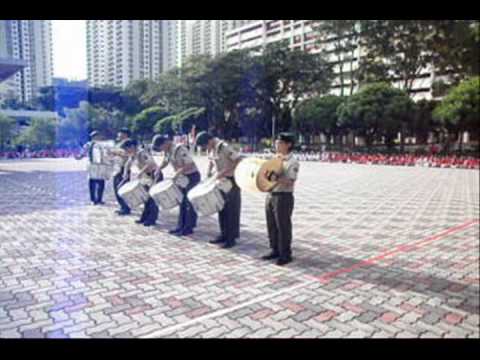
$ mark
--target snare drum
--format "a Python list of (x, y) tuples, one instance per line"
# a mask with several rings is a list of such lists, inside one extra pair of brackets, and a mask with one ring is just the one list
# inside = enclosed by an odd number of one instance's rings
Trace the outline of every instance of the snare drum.
[(171, 209), (177, 206), (182, 202), (183, 198), (183, 193), (179, 188), (174, 181), (170, 180), (165, 180), (153, 186), (150, 190), (150, 195), (158, 206), (163, 210)]
[(127, 183), (122, 186), (118, 191), (119, 196), (122, 197), (130, 208), (137, 208), (148, 200), (149, 195), (140, 181), (136, 180)]
[(188, 186), (189, 182), (189, 180), (187, 176), (183, 175), (179, 175), (174, 181), (177, 186), (183, 189), (184, 189)]
[(88, 167), (88, 170), (89, 178), (95, 180), (107, 180), (111, 178), (113, 168), (109, 165), (105, 164), (100, 164), (90, 163)]
[(228, 179), (224, 178), (224, 179), (219, 180), (218, 179), (216, 183), (219, 190), (223, 192), (224, 194), (228, 194), (232, 188), (233, 186), (232, 181)]
[(222, 210), (225, 204), (225, 200), (220, 190), (217, 181), (207, 180), (195, 186), (192, 190), (190, 190), (187, 196), (195, 211), (199, 216), (207, 216), (212, 215)]

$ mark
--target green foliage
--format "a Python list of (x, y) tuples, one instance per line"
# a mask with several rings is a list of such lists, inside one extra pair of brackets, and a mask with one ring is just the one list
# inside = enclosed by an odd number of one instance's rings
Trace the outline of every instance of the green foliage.
[(434, 118), (440, 120), (444, 127), (450, 130), (457, 131), (467, 131), (478, 132), (480, 127), (480, 78), (479, 76), (464, 81), (454, 88), (448, 94), (435, 109), (433, 114)]
[(327, 95), (320, 97), (316, 97), (306, 100), (299, 105), (295, 113), (294, 120), (295, 128), (302, 133), (316, 134), (323, 133), (327, 135), (335, 135), (340, 131), (339, 122), (337, 111), (338, 107), (343, 103), (344, 98), (333, 95)]
[[(324, 57), (337, 64), (338, 74), (341, 96), (344, 96), (347, 85), (349, 89), (349, 95), (352, 95), (355, 88), (357, 72), (354, 68), (354, 63), (357, 56), (356, 52), (358, 47), (359, 31), (359, 20), (314, 20), (312, 26), (317, 36), (316, 41), (319, 48)], [(328, 42), (328, 47), (324, 46)], [(348, 74), (348, 82), (347, 79), (347, 72)]]
[(266, 106), (271, 107), (273, 114), (278, 121), (279, 131), (288, 130), (290, 126), (292, 112), (296, 107), (302, 97), (318, 95), (328, 93), (333, 76), (332, 68), (322, 56), (318, 54), (311, 54), (297, 49), (291, 50), (283, 43), (278, 43), (267, 46), (263, 54), (259, 56), (258, 61), (261, 66), (262, 74), (256, 86), (258, 95)]
[(360, 20), (361, 32), (360, 43), (365, 54), (361, 58), (359, 71), (362, 82), (366, 83), (378, 81), (383, 81), (392, 83), (396, 80), (400, 80), (402, 88), (408, 92), (412, 90), (414, 81), (422, 71), (433, 61), (434, 57), (432, 50), (435, 44), (434, 33), (434, 24), (428, 20)]
[(453, 84), (457, 84), (462, 80), (474, 76), (479, 76), (480, 66), (480, 20), (430, 20), (434, 29), (432, 52), (434, 56), (434, 62), (440, 74), (449, 73)]
[(396, 89), (385, 83), (377, 83), (364, 86), (360, 91), (348, 98), (346, 102), (340, 105), (338, 109), (339, 122), (341, 126), (354, 130), (359, 134), (365, 136), (367, 144), (370, 146), (374, 140), (384, 136), (390, 144), (398, 132), (402, 130), (404, 124), (408, 123), (411, 114), (414, 108), (414, 104), (410, 97), (402, 90)]
[(140, 138), (145, 139), (149, 136), (153, 134), (155, 124), (161, 119), (169, 115), (162, 107), (157, 106), (153, 106), (144, 110), (133, 118), (131, 124), (131, 130), (139, 136)]
[(39, 92), (37, 96), (33, 101), (33, 103), (37, 109), (44, 111), (55, 111), (56, 97), (56, 92), (54, 86), (47, 86), (39, 89)]
[(14, 134), (15, 129), (16, 125), (16, 121), (13, 119), (9, 117), (2, 114), (0, 114), (0, 150), (3, 150), (7, 144), (7, 143), (11, 141)]
[(52, 148), (56, 143), (57, 119), (41, 118), (34, 118), (31, 122), (30, 126), (23, 131), (16, 139), (16, 144), (21, 145), (25, 145), (29, 146), (33, 149), (48, 148)]
[(175, 133), (174, 128), (174, 122), (176, 121), (176, 117), (175, 115), (171, 115), (164, 118), (160, 120), (155, 124), (154, 128), (154, 132), (160, 134), (168, 135), (172, 135)]
[(417, 138), (417, 143), (426, 143), (428, 139), (429, 132), (434, 131), (434, 132), (440, 130), (440, 123), (433, 118), (433, 112), (435, 108), (438, 104), (438, 102), (434, 100), (429, 100), (423, 99), (418, 101), (415, 105), (415, 110), (412, 115), (413, 120), (409, 129), (411, 134)]

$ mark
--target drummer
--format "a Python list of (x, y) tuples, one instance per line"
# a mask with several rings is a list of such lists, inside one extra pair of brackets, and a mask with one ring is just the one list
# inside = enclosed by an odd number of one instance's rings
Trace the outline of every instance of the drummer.
[(109, 151), (119, 159), (119, 165), (114, 174), (113, 180), (113, 184), (115, 196), (119, 205), (120, 205), (120, 210), (117, 210), (116, 213), (121, 216), (130, 214), (131, 210), (123, 199), (118, 195), (118, 191), (120, 187), (120, 184), (127, 182), (131, 179), (127, 178), (123, 178), (125, 163), (129, 157), (125, 153), (121, 148), (122, 144), (129, 140), (130, 136), (130, 132), (128, 128), (121, 128), (117, 135), (117, 141), (116, 148)]
[(212, 170), (215, 166), (216, 174), (215, 176), (217, 180), (226, 179), (232, 183), (232, 188), (225, 196), (225, 206), (219, 213), (219, 225), (221, 234), (215, 239), (210, 241), (210, 243), (217, 244), (222, 244), (222, 248), (230, 248), (234, 246), (237, 238), (239, 238), (241, 201), (241, 192), (234, 178), (234, 171), (241, 159), (240, 154), (232, 149), (226, 142), (202, 130), (196, 137), (196, 145), (202, 147), (206, 147), (209, 160), (209, 164), (207, 174), (208, 178), (212, 176)]
[(160, 135), (156, 135), (152, 144), (153, 151), (163, 152), (165, 155), (163, 163), (159, 166), (162, 171), (169, 163), (173, 166), (175, 173), (173, 177), (174, 179), (181, 175), (188, 177), (188, 185), (183, 189), (181, 189), (184, 196), (181, 205), (176, 229), (170, 231), (170, 234), (181, 236), (193, 235), (193, 231), (197, 224), (197, 215), (192, 205), (186, 196), (189, 190), (196, 186), (200, 181), (200, 174), (194, 161), (186, 146), (182, 144), (173, 144), (172, 140), (166, 136)]
[[(158, 182), (163, 180), (163, 174), (157, 166), (151, 154), (146, 149), (138, 150), (137, 152), (137, 142), (132, 140), (127, 140), (122, 144), (121, 148), (126, 151), (128, 158), (125, 164), (123, 178), (126, 179), (131, 179), (131, 168), (135, 163), (140, 170), (137, 176), (137, 178), (142, 184), (147, 192), (151, 186)], [(140, 218), (141, 219), (134, 221), (138, 224), (142, 224), (147, 227), (155, 225), (158, 217), (159, 210), (154, 200), (150, 196), (144, 205), (144, 209)]]
[(276, 264), (281, 266), (287, 264), (292, 261), (291, 251), (292, 233), (292, 224), (291, 219), (294, 206), (294, 195), (293, 197), (294, 186), (297, 179), (300, 164), (293, 156), (292, 152), (295, 140), (294, 135), (290, 133), (280, 133), (275, 141), (276, 157), (283, 159), (283, 169), (277, 178), (277, 185), (272, 188), (266, 199), (266, 212), (267, 228), (270, 243), (271, 253), (261, 258), (264, 260), (271, 260), (276, 259)]
[[(94, 149), (98, 149), (99, 151), (95, 153), (101, 153), (101, 149), (98, 143), (101, 139), (101, 134), (97, 131), (92, 131), (89, 135), (91, 140), (84, 145), (80, 154), (80, 155), (75, 157), (76, 160), (79, 160), (88, 155), (89, 164), (98, 164), (102, 162), (102, 159), (94, 156)], [(97, 177), (89, 172), (89, 186), (90, 198), (93, 205), (104, 204), (103, 200), (103, 196), (105, 185), (105, 180), (101, 178), (95, 178)]]

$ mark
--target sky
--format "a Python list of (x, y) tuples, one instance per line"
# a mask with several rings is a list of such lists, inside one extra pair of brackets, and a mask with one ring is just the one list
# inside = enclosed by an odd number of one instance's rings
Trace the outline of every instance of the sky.
[(60, 77), (72, 80), (83, 80), (87, 78), (86, 59), (86, 20), (53, 20), (52, 22), (54, 77)]
[[(84, 80), (87, 78), (86, 39), (86, 20), (52, 20), (53, 34), (53, 50), (54, 72), (54, 77), (60, 77), (72, 80)], [(196, 20), (189, 20), (190, 23)]]

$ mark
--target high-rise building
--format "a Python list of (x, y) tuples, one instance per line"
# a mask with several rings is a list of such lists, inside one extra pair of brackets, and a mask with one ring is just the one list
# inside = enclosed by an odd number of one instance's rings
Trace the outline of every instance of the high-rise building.
[[(328, 51), (332, 49), (332, 43), (327, 42), (319, 46), (316, 43), (316, 36), (311, 26), (313, 20), (257, 20), (231, 26), (225, 37), (225, 46), (227, 51), (231, 51), (237, 49), (257, 49), (261, 51), (266, 45), (282, 41), (286, 41), (289, 47), (293, 49), (298, 49), (313, 53), (317, 53), (324, 50)], [(429, 66), (415, 79), (412, 94), (413, 98), (432, 98), (432, 86), (434, 75)], [(358, 61), (362, 55), (361, 48), (358, 48), (354, 54), (355, 58), (352, 65), (352, 70), (358, 69)], [(340, 94), (341, 90), (341, 84), (338, 78), (334, 80), (331, 92), (334, 94)], [(348, 91), (350, 87), (348, 79), (344, 84), (344, 90)], [(334, 72), (338, 74), (338, 64), (333, 67)], [(331, 56), (331, 60), (333, 63), (336, 59)]]
[(193, 21), (181, 20), (177, 20), (177, 66), (180, 68), (188, 57), (198, 55), (209, 55), (214, 56), (226, 52), (226, 47), (225, 36), (228, 30), (241, 26), (250, 20), (197, 20)]
[(0, 96), (5, 97), (14, 97), (21, 101), (27, 102), (33, 99), (36, 95), (40, 87), (49, 86), (52, 84), (53, 69), (52, 54), (52, 29), (50, 20), (0, 20), (0, 58), (6, 58), (24, 67), (0, 84)]
[(171, 70), (177, 66), (177, 21), (173, 20), (164, 20), (163, 23), (163, 38), (162, 42), (163, 54), (163, 66), (162, 71), (165, 72)]
[(163, 72), (175, 66), (176, 61), (175, 46), (176, 30), (174, 21), (168, 20), (87, 20), (87, 68), (89, 84), (93, 86), (112, 86), (124, 88), (132, 81), (142, 79), (155, 79)]
[(187, 56), (187, 51), (188, 43), (187, 38), (191, 37), (187, 35), (187, 30), (191, 28), (187, 25), (187, 20), (175, 20), (176, 30), (176, 36), (175, 40), (176, 50), (176, 66), (181, 68)]

